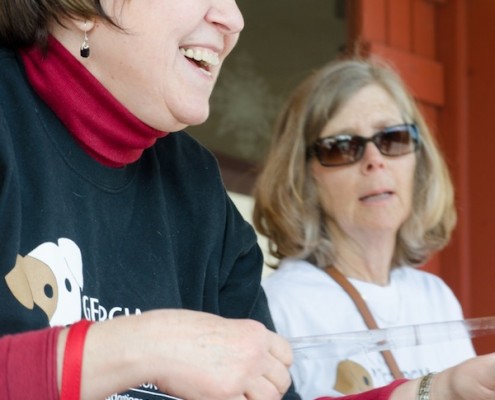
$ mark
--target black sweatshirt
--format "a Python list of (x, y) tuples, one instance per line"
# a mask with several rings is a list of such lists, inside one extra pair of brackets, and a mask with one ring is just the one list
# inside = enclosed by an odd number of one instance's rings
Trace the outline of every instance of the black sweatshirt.
[[(154, 146), (146, 150), (137, 162), (118, 169), (104, 167), (85, 153), (58, 119), (33, 91), (27, 81), (21, 64), (13, 52), (3, 49), (0, 53), (0, 221), (0, 335), (25, 332), (58, 325), (66, 325), (83, 318), (99, 321), (118, 315), (134, 314), (157, 308), (184, 308), (204, 311), (227, 317), (256, 319), (273, 329), (265, 297), (260, 285), (262, 258), (253, 229), (240, 215), (225, 191), (216, 161), (212, 154), (184, 132), (176, 132), (158, 140)], [(123, 395), (116, 395), (111, 399), (164, 399), (152, 388), (143, 387)], [(44, 374), (40, 365), (15, 372), (26, 376), (26, 385), (30, 385), (30, 374)], [(0, 372), (5, 368), (4, 361), (0, 347)], [(293, 394), (284, 398), (299, 398)]]

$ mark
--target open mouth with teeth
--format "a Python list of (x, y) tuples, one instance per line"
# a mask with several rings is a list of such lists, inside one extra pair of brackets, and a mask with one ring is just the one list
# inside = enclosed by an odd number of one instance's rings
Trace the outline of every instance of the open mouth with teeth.
[(211, 67), (219, 64), (219, 58), (218, 54), (212, 52), (205, 49), (192, 49), (180, 48), (180, 53), (184, 56), (199, 67), (201, 71), (210, 76), (211, 76)]

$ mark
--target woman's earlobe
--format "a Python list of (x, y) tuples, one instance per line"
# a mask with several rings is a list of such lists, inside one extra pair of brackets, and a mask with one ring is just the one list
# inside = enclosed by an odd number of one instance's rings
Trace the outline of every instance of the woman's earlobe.
[(95, 22), (91, 20), (75, 20), (74, 23), (77, 27), (83, 34), (83, 39), (80, 48), (80, 56), (83, 58), (88, 58), (90, 55), (90, 45), (89, 41), (88, 32), (92, 30), (95, 26)]

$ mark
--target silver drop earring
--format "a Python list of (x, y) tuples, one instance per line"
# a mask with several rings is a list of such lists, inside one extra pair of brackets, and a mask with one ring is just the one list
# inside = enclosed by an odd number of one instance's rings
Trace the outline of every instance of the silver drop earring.
[(85, 22), (84, 39), (80, 48), (80, 53), (81, 57), (86, 58), (88, 58), (90, 54), (90, 49), (88, 36), (87, 35), (86, 24)]

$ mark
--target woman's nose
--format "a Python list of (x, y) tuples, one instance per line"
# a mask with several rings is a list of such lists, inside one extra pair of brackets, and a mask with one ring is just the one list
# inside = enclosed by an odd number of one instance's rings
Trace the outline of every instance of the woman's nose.
[(375, 170), (383, 168), (385, 164), (384, 156), (380, 152), (374, 142), (367, 142), (364, 149), (364, 153), (361, 162), (364, 172), (371, 172)]
[(235, 0), (212, 0), (212, 6), (207, 15), (207, 21), (220, 26), (227, 32), (233, 34), (241, 32), (244, 27), (244, 19), (240, 10)]

